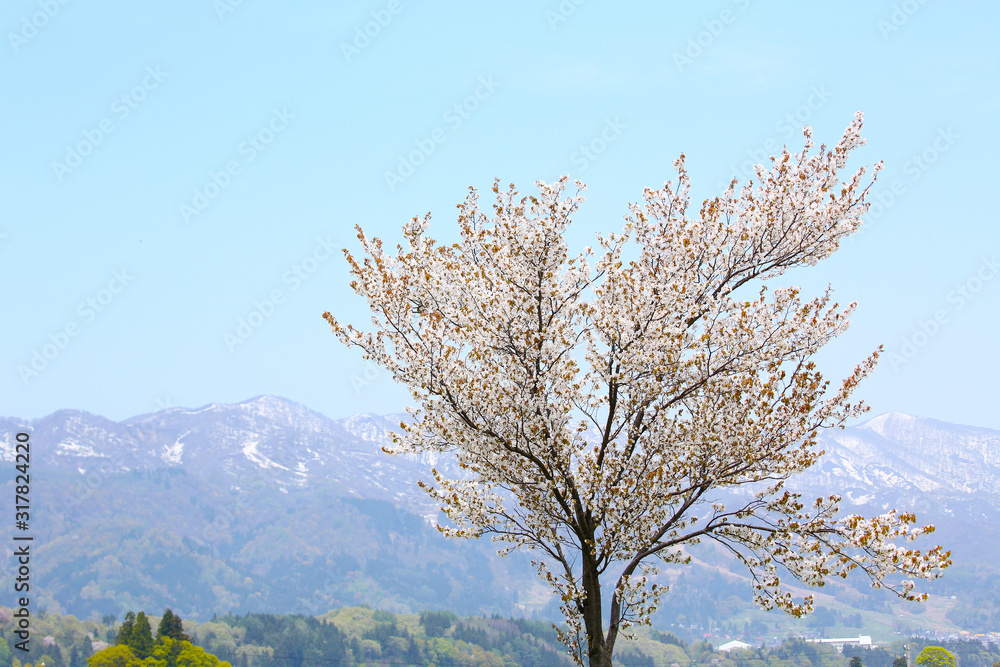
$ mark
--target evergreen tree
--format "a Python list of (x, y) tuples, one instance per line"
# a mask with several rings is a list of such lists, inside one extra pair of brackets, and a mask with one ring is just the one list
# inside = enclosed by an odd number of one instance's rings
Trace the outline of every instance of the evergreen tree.
[(363, 659), (360, 643), (356, 637), (352, 637), (350, 641), (350, 646), (354, 662), (361, 662)]
[(130, 611), (126, 613), (125, 618), (120, 627), (114, 641), (114, 644), (119, 645), (128, 645), (131, 639), (131, 637), (136, 618), (135, 612)]
[(92, 641), (89, 635), (85, 636), (82, 642), (82, 652), (81, 657), (85, 660), (91, 656), (94, 652), (93, 648)]
[(849, 667), (863, 667), (862, 658), (858, 655), (854, 655), (850, 660)]
[(182, 622), (179, 616), (175, 615), (171, 609), (167, 608), (159, 624), (156, 636), (156, 641), (160, 642), (163, 637), (169, 637), (173, 639), (184, 641), (190, 641), (190, 637), (184, 633)]
[(894, 659), (892, 667), (907, 667), (907, 662), (906, 658), (902, 656), (899, 656)]
[(432, 611), (426, 610), (420, 612), (420, 624), (424, 626), (425, 632), (428, 637), (441, 637), (453, 624), (457, 618), (453, 613), (446, 611)]
[(148, 620), (144, 612), (140, 611), (136, 616), (130, 639), (128, 645), (136, 656), (141, 660), (149, 657), (153, 650), (154, 644), (151, 628)]
[(406, 662), (412, 665), (418, 665), (422, 663), (422, 657), (418, 646), (413, 636), (410, 634), (407, 651), (405, 657)]

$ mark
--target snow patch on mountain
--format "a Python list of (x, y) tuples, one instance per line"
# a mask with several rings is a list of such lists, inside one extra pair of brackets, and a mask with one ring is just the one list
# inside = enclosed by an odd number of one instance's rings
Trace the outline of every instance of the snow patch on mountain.
[(182, 458), (184, 449), (184, 444), (183, 440), (191, 431), (189, 430), (178, 437), (173, 444), (167, 445), (164, 449), (161, 458), (165, 463), (173, 465), (178, 465), (182, 462)]
[(258, 441), (254, 440), (244, 443), (241, 450), (245, 457), (261, 468), (278, 468), (283, 470), (290, 471), (289, 468), (274, 461), (261, 453), (258, 448)]
[(89, 457), (100, 456), (90, 444), (82, 444), (74, 440), (64, 440), (57, 445), (56, 450), (59, 454), (82, 457)]

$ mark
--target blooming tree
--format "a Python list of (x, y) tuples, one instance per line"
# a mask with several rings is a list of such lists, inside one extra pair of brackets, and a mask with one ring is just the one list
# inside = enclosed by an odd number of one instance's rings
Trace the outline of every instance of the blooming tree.
[(905, 599), (919, 599), (912, 578), (936, 578), (951, 561), (940, 546), (921, 552), (902, 545), (934, 527), (916, 527), (914, 515), (894, 511), (872, 518), (839, 515), (839, 495), (808, 502), (785, 488), (785, 479), (817, 462), (816, 434), (868, 409), (848, 397), (877, 361), (876, 351), (833, 390), (810, 359), (818, 349), (845, 330), (854, 304), (841, 310), (828, 293), (806, 301), (796, 287), (769, 288), (763, 284), (793, 267), (815, 264), (833, 252), (842, 238), (856, 230), (867, 207), (864, 166), (842, 184), (837, 177), (853, 148), (863, 144), (859, 113), (835, 147), (814, 152), (808, 127), (801, 153), (784, 152), (756, 170), (758, 183), (739, 188), (736, 181), (692, 217), (684, 156), (676, 161), (677, 181), (643, 192), (643, 203), (632, 205), (621, 234), (598, 235), (599, 248), (570, 257), (564, 235), (583, 196), (562, 196), (569, 180), (537, 184), (539, 195), (524, 197), (496, 185), (492, 217), (482, 212), (474, 188), (459, 208), (460, 243), (442, 246), (426, 236), (430, 216), (415, 218), (403, 229), (409, 247), (387, 255), (379, 239), (357, 232), (367, 256), (361, 263), (345, 250), (354, 278), (351, 287), (371, 305), (374, 332), (363, 331), (323, 314), (340, 340), (389, 370), (419, 403), (388, 452), (452, 451), (466, 475), (452, 480), (433, 469), (434, 483), (420, 483), (440, 504), (453, 525), (439, 528), (449, 536), (487, 535), (507, 543), (501, 554), (524, 547), (536, 554), (535, 567), (560, 597), (568, 626), (560, 635), (579, 664), (610, 666), (615, 640), (630, 625), (648, 623), (666, 587), (653, 581), (659, 564), (688, 562), (684, 547), (705, 539), (719, 543), (750, 570), (757, 604), (799, 616), (811, 610), (812, 596), (796, 599), (787, 588), (788, 577), (813, 587), (857, 569)]

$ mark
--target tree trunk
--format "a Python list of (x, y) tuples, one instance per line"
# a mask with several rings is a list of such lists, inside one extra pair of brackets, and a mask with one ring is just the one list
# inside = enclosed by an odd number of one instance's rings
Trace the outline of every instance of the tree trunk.
[(610, 637), (610, 642), (605, 639), (603, 628), (602, 600), (599, 575), (593, 555), (584, 549), (583, 560), (582, 582), (586, 596), (583, 602), (583, 617), (587, 638), (587, 651), (589, 667), (612, 667), (612, 656), (614, 644), (614, 638)]

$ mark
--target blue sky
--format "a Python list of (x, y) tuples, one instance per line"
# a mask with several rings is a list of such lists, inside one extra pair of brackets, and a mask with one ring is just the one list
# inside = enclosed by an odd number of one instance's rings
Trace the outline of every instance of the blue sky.
[(592, 244), (595, 232), (619, 230), (628, 204), (672, 176), (671, 162), (683, 151), (698, 202), (783, 143), (799, 150), (802, 124), (812, 125), (818, 142), (835, 143), (857, 110), (865, 111), (868, 145), (855, 154), (854, 166), (885, 160), (868, 225), (830, 259), (790, 277), (813, 293), (831, 283), (840, 302), (859, 301), (853, 327), (821, 353), (822, 368), (837, 379), (881, 343), (888, 354), (859, 392), (874, 408), (998, 428), (996, 331), (1000, 328), (1000, 235), (994, 206), (987, 203), (998, 155), (998, 7), (993, 3), (895, 2), (781, 3), (746, 0), (697, 3), (610, 3), (593, 0), (487, 3), (385, 1), (345, 3), (202, 0), (180, 3), (75, 2), (68, 0), (8, 0), (0, 11), (0, 273), (0, 414), (34, 419), (61, 408), (84, 409), (116, 420), (166, 407), (240, 401), (259, 394), (279, 394), (334, 417), (401, 411), (409, 395), (336, 341), (320, 315), (330, 309), (344, 321), (367, 322), (366, 305), (351, 292), (342, 247), (358, 250), (354, 224), (394, 245), (411, 216), (433, 212), (432, 237), (455, 236), (454, 208), (471, 185), (487, 191), (496, 176), (529, 192), (535, 179), (553, 180), (564, 173), (588, 183), (587, 199), (571, 230), (574, 247)]

